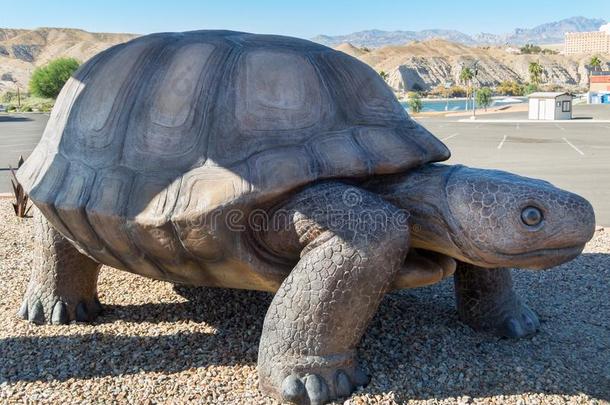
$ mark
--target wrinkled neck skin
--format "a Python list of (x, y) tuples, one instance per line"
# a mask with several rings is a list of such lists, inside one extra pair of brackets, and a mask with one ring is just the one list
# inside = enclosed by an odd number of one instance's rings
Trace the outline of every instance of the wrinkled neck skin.
[(406, 173), (375, 178), (366, 183), (365, 188), (370, 189), (395, 205), (406, 211), (409, 215), (409, 222), (411, 234), (411, 246), (415, 248), (438, 252), (463, 261), (469, 261), (462, 251), (467, 249), (456, 234), (459, 228), (450, 214), (445, 193), (445, 187), (448, 178), (456, 166), (438, 165), (432, 165), (424, 169), (420, 169)]
[(528, 178), (501, 171), (435, 164), (431, 164), (406, 173), (377, 177), (366, 182), (363, 186), (408, 212), (412, 247), (441, 253), (459, 260), (483, 267), (515, 267), (537, 269), (549, 268), (570, 260), (579, 255), (587, 242), (594, 235), (595, 219), (591, 205), (582, 197), (555, 187), (546, 181)]

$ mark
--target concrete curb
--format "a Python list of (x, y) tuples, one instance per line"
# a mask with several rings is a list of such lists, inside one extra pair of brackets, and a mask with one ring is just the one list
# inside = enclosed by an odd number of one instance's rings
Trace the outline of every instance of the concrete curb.
[(513, 119), (469, 119), (462, 119), (455, 121), (462, 123), (497, 123), (501, 124), (512, 123), (542, 124), (575, 124), (573, 125), (582, 124), (610, 124), (610, 120), (584, 120), (580, 119), (572, 120), (541, 120)]
[(0, 116), (4, 116), (21, 115), (26, 115), (30, 114), (31, 115), (35, 114), (42, 115), (50, 115), (50, 112), (31, 111), (29, 112), (0, 112)]

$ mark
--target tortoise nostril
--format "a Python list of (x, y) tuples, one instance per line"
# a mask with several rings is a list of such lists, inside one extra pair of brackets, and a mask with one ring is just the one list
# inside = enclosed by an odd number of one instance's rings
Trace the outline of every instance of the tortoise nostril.
[(528, 206), (522, 210), (521, 217), (523, 223), (529, 226), (534, 226), (540, 224), (543, 218), (542, 213), (537, 207)]

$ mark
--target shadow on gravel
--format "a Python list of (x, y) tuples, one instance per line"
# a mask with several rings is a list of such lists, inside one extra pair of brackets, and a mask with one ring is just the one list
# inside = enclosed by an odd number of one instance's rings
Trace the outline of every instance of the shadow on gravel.
[[(534, 338), (513, 340), (478, 334), (460, 322), (454, 309), (452, 279), (431, 287), (394, 293), (385, 297), (358, 350), (363, 366), (374, 377), (364, 393), (376, 394), (394, 392), (396, 402), (403, 403), (410, 399), (435, 400), (465, 396), (476, 398), (529, 393), (577, 395), (581, 393), (603, 400), (610, 400), (610, 333), (608, 304), (601, 297), (607, 297), (610, 255), (586, 254), (572, 263), (548, 272), (514, 271), (516, 287), (525, 301), (539, 313), (542, 323), (540, 332)], [(177, 287), (175, 291), (190, 301), (177, 304), (153, 304), (126, 306), (109, 306), (87, 335), (14, 337), (0, 340), (0, 383), (85, 379), (148, 372), (174, 373), (194, 368), (205, 368), (211, 365), (255, 365), (264, 315), (271, 301), (271, 295), (266, 293), (220, 289), (200, 289)], [(94, 332), (95, 326), (111, 322), (151, 322), (149, 337)], [(174, 323), (191, 322), (204, 323), (215, 328), (213, 333), (199, 332), (159, 334), (156, 323)]]
[[(93, 378), (145, 372), (161, 372), (170, 374), (193, 368), (203, 368), (213, 365), (255, 364), (264, 316), (272, 298), (270, 294), (260, 292), (218, 289), (188, 288), (177, 288), (180, 294), (191, 298), (188, 302), (173, 304), (155, 304), (116, 306), (105, 306), (103, 315), (91, 326), (92, 334), (38, 337), (34, 336), (0, 339), (0, 384), (21, 381), (27, 382)], [(180, 332), (166, 335), (152, 336), (131, 336), (94, 332), (95, 325), (120, 321), (157, 323), (168, 322), (204, 322), (217, 330), (213, 333), (198, 332), (190, 333)], [(44, 358), (44, 362), (39, 362), (38, 358)]]
[(105, 305), (103, 314), (95, 323), (110, 323), (119, 321), (130, 322), (145, 322), (154, 323), (188, 321), (203, 322), (211, 326), (231, 329), (239, 326), (245, 322), (262, 325), (263, 319), (272, 299), (272, 294), (263, 292), (215, 288), (199, 288), (183, 286), (175, 286), (173, 291), (189, 301), (181, 303), (131, 305)]
[(0, 115), (0, 122), (19, 122), (32, 121), (32, 119), (27, 117), (19, 116), (6, 116)]

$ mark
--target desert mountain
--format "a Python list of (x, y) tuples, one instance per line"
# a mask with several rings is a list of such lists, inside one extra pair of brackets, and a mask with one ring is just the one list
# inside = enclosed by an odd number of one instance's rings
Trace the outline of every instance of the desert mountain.
[[(373, 49), (360, 49), (361, 53), (352, 50), (355, 46), (348, 47), (344, 44), (338, 46), (339, 51), (349, 50), (348, 53), (370, 65), (376, 70), (386, 72), (389, 76), (387, 80), (391, 87), (398, 91), (416, 89), (427, 89), (450, 82), (458, 84), (462, 66), (471, 66), (474, 61), (478, 61), (478, 70), (477, 81), (484, 86), (494, 86), (503, 81), (529, 82), (529, 62), (540, 62), (544, 70), (541, 80), (543, 84), (554, 84), (575, 88), (587, 86), (589, 72), (587, 65), (591, 55), (534, 54), (514, 54), (516, 48), (488, 46), (468, 46), (439, 39), (427, 41), (418, 41), (399, 46), (390, 46)], [(601, 58), (608, 67), (610, 55), (605, 55)]]
[(311, 40), (329, 46), (336, 46), (342, 43), (350, 43), (356, 46), (370, 48), (404, 44), (411, 41), (422, 41), (437, 38), (468, 45), (502, 45), (507, 44), (522, 45), (527, 43), (542, 44), (550, 44), (563, 43), (565, 32), (573, 32), (596, 31), (606, 22), (602, 19), (591, 19), (583, 17), (572, 17), (560, 21), (543, 24), (530, 29), (518, 28), (510, 33), (500, 35), (485, 33), (481, 33), (473, 36), (454, 30), (433, 29), (420, 31), (393, 31), (371, 30), (356, 32), (351, 34), (335, 36), (319, 35)]
[(124, 42), (135, 36), (131, 34), (120, 34), (92, 33), (76, 29), (52, 28), (41, 28), (33, 30), (17, 29), (0, 29), (0, 93), (10, 90), (14, 91), (17, 83), (23, 91), (27, 88), (29, 78), (33, 70), (38, 66), (46, 64), (50, 60), (60, 57), (73, 57), (82, 62), (105, 49), (116, 44)]
[[(388, 82), (396, 91), (416, 88), (427, 89), (450, 82), (457, 83), (461, 67), (479, 61), (479, 73), (477, 77), (481, 85), (495, 85), (505, 80), (526, 82), (529, 78), (528, 66), (531, 61), (540, 62), (544, 69), (542, 79), (544, 83), (581, 87), (587, 85), (588, 75), (587, 63), (591, 55), (576, 56), (556, 55), (528, 55), (514, 54), (515, 49), (501, 46), (471, 46), (440, 39), (433, 39), (425, 41), (414, 41), (407, 44), (373, 48), (365, 48), (349, 43), (338, 44), (336, 49), (360, 59), (378, 71), (389, 73)], [(0, 29), (0, 94), (6, 91), (14, 91), (17, 86), (26, 91), (30, 75), (35, 68), (55, 58), (65, 56), (73, 57), (83, 62), (104, 49), (135, 37), (131, 34), (92, 33), (75, 29), (42, 28), (33, 30)], [(601, 58), (607, 63), (610, 59), (609, 55)]]

